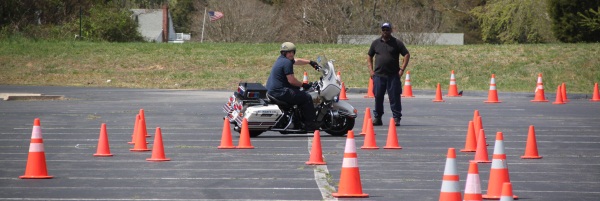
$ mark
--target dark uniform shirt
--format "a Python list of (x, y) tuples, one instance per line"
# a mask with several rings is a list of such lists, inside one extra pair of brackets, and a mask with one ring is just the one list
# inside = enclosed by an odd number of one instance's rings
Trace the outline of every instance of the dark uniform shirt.
[(400, 55), (404, 56), (409, 53), (407, 49), (403, 43), (399, 40), (392, 36), (389, 41), (384, 41), (381, 37), (373, 41), (370, 47), (368, 54), (371, 57), (375, 56), (375, 64), (374, 69), (375, 75), (385, 77), (389, 75), (398, 74), (400, 69), (399, 58), (400, 60)]
[(282, 55), (280, 55), (277, 59), (273, 66), (269, 77), (267, 81), (266, 87), (269, 92), (276, 92), (284, 90), (286, 88), (291, 88), (295, 87), (289, 83), (287, 79), (287, 75), (294, 74), (293, 67), (294, 60), (291, 60)]

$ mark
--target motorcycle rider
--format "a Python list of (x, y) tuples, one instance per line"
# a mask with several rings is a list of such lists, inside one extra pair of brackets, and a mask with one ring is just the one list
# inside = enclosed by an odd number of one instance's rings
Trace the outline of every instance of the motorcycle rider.
[(267, 92), (269, 95), (279, 100), (287, 103), (291, 105), (298, 105), (301, 110), (306, 131), (313, 131), (319, 129), (319, 125), (315, 121), (316, 115), (311, 96), (304, 91), (299, 91), (300, 87), (308, 89), (311, 85), (303, 83), (295, 78), (293, 65), (304, 65), (309, 64), (316, 69), (318, 65), (315, 61), (307, 60), (308, 59), (295, 58), (296, 46), (290, 42), (285, 42), (281, 44), (280, 51), (280, 55), (274, 63), (269, 77), (266, 84)]

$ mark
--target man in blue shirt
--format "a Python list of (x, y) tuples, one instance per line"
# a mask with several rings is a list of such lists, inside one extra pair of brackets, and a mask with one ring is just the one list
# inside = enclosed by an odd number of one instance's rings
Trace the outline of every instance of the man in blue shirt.
[(283, 101), (291, 105), (298, 105), (301, 109), (306, 130), (310, 132), (319, 129), (317, 124), (314, 121), (316, 117), (315, 110), (313, 105), (312, 98), (308, 93), (298, 90), (302, 87), (308, 90), (309, 85), (301, 82), (294, 77), (294, 72), (293, 65), (304, 65), (309, 64), (315, 69), (318, 63), (306, 59), (294, 58), (296, 52), (296, 48), (294, 44), (290, 42), (284, 42), (281, 46), (280, 51), (280, 55), (275, 62), (273, 66), (269, 77), (266, 86), (269, 95), (281, 101)]
[[(383, 124), (381, 118), (384, 112), (383, 106), (383, 102), (386, 91), (387, 91), (391, 109), (392, 111), (395, 122), (395, 126), (400, 126), (400, 122), (402, 115), (401, 96), (402, 91), (400, 78), (406, 69), (410, 58), (409, 52), (402, 42), (391, 35), (392, 29), (391, 25), (388, 23), (383, 23), (381, 27), (383, 36), (373, 41), (368, 52), (368, 57), (367, 59), (369, 71), (374, 83), (375, 105), (373, 125), (378, 126)], [(404, 56), (400, 67), (400, 55)], [(373, 57), (375, 57), (375, 65), (373, 65)]]

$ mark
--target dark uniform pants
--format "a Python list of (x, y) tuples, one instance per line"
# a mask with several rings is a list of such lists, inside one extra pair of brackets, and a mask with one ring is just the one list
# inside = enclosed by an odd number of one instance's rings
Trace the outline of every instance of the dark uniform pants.
[(304, 123), (315, 121), (316, 117), (316, 111), (313, 105), (312, 97), (308, 93), (298, 90), (300, 89), (289, 88), (285, 88), (285, 90), (279, 91), (273, 91), (269, 92), (270, 95), (281, 101), (283, 101), (291, 105), (298, 105), (302, 112), (303, 118)]
[(375, 118), (380, 118), (384, 113), (384, 108), (383, 104), (386, 91), (387, 91), (391, 109), (393, 114), (393, 118), (401, 119), (402, 115), (401, 96), (402, 90), (400, 78), (399, 74), (395, 74), (387, 77), (383, 77), (375, 75), (373, 76), (375, 100), (375, 109), (373, 112)]

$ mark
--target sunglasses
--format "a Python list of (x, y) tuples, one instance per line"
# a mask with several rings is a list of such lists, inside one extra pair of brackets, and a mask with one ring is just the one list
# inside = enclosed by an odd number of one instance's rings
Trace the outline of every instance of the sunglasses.
[(387, 32), (391, 31), (391, 29), (387, 28), (382, 28), (382, 31)]

